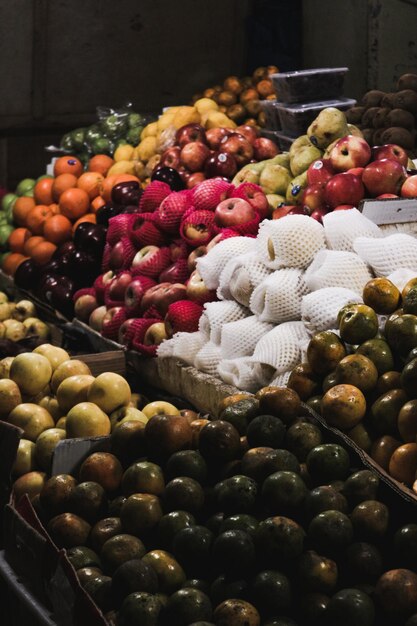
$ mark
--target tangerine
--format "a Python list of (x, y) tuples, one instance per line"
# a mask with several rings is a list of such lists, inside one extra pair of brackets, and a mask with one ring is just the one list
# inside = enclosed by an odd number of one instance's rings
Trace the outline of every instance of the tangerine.
[(24, 254), (28, 256), (32, 256), (32, 252), (35, 247), (42, 242), (45, 241), (44, 237), (40, 236), (32, 236), (24, 243), (23, 254)]
[(43, 231), (46, 240), (58, 245), (72, 239), (72, 225), (70, 220), (63, 215), (57, 214), (48, 218), (45, 223)]
[(88, 166), (88, 171), (98, 172), (104, 176), (106, 176), (107, 172), (114, 163), (113, 159), (107, 155), (103, 154), (97, 154), (92, 157), (89, 161)]
[(28, 196), (22, 196), (17, 198), (14, 204), (13, 209), (13, 221), (19, 226), (25, 226), (28, 213), (36, 206), (35, 200)]
[(66, 217), (74, 221), (87, 213), (90, 205), (90, 198), (85, 190), (77, 188), (70, 188), (63, 192), (59, 200), (59, 204), (60, 212)]
[(89, 196), (90, 200), (92, 200), (99, 195), (102, 184), (104, 180), (104, 176), (99, 172), (88, 171), (83, 173), (77, 180), (77, 187), (86, 191)]
[(47, 241), (43, 241), (36, 246), (32, 251), (31, 257), (37, 265), (43, 265), (49, 262), (57, 248), (57, 247), (54, 243)]
[(7, 274), (13, 276), (20, 264), (24, 261), (28, 259), (28, 257), (16, 252), (12, 252), (5, 257), (2, 263), (2, 270)]
[(10, 235), (8, 239), (8, 244), (11, 251), (13, 252), (24, 253), (24, 246), (27, 240), (31, 237), (32, 234), (27, 228), (21, 227), (15, 229)]
[(52, 192), (52, 188), (54, 180), (52, 177), (46, 177), (41, 179), (35, 184), (34, 191), (34, 199), (37, 204), (45, 204), (47, 205), (52, 204), (53, 200)]
[(99, 208), (100, 208), (106, 204), (105, 200), (99, 195), (92, 200), (91, 205), (91, 210), (95, 213), (97, 212)]
[(55, 162), (53, 171), (55, 177), (65, 173), (69, 173), (74, 175), (78, 178), (82, 173), (84, 168), (81, 161), (76, 157), (71, 155), (67, 155), (58, 158)]
[(28, 213), (26, 221), (26, 225), (29, 230), (35, 235), (42, 235), (45, 221), (49, 217), (53, 214), (50, 208), (46, 205), (37, 205)]
[(96, 217), (94, 213), (86, 213), (85, 215), (81, 217), (73, 224), (72, 231), (74, 233), (80, 223), (86, 222), (95, 224), (96, 222)]
[(77, 183), (77, 177), (72, 174), (65, 173), (58, 176), (53, 180), (52, 189), (52, 194), (53, 200), (58, 201), (62, 193), (67, 189), (75, 187)]

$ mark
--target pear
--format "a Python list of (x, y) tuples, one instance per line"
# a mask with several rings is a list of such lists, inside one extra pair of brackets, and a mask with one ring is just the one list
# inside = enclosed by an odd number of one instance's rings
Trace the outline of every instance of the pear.
[(318, 159), (320, 159), (322, 155), (322, 151), (310, 144), (310, 146), (304, 146), (292, 154), (290, 161), (291, 172), (294, 177), (298, 175), (307, 170), (310, 164)]
[(339, 139), (340, 138), (336, 138), (331, 144), (329, 144), (323, 154), (323, 158), (326, 159), (330, 158), (330, 154), (335, 145), (338, 143)]
[(259, 184), (262, 188), (265, 194), (285, 194), (292, 177), (288, 169), (281, 165), (272, 163), (267, 163), (267, 164), (262, 171), (259, 180)]
[(356, 136), (363, 138), (363, 134), (362, 132), (356, 125), (348, 123), (347, 125), (348, 129), (348, 134)]
[(246, 165), (241, 169), (239, 171), (232, 180), (232, 184), (236, 186), (244, 182), (250, 182), (255, 184), (259, 184), (259, 177), (261, 172), (265, 166), (268, 161), (263, 161), (256, 163), (251, 163)]
[(323, 109), (309, 127), (307, 131), (307, 135), (312, 143), (319, 148), (324, 149), (337, 138), (340, 138), (348, 134), (348, 130), (346, 117), (344, 113), (335, 107), (328, 107)]
[(288, 152), (282, 152), (271, 159), (267, 160), (275, 164), (278, 164), (283, 166), (287, 168), (288, 170), (290, 167), (290, 153)]
[(286, 201), (291, 204), (301, 204), (301, 200), (304, 190), (307, 186), (307, 173), (305, 170), (303, 173), (297, 176), (290, 181), (287, 187), (286, 192)]
[(284, 195), (276, 194), (266, 194), (266, 197), (271, 211), (275, 209), (282, 204), (286, 202), (286, 199)]
[(292, 157), (295, 152), (304, 147), (308, 147), (313, 145), (310, 141), (309, 137), (305, 134), (300, 136), (294, 140), (290, 147), (289, 154), (290, 158)]

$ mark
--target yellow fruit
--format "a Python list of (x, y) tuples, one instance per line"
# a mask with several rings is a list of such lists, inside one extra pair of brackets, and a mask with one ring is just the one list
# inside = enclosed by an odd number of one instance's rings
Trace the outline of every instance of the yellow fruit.
[(35, 452), (35, 443), (27, 439), (22, 438), (19, 442), (18, 448), (15, 459), (12, 469), (12, 474), (17, 477), (32, 471), (36, 469)]
[(49, 471), (51, 466), (51, 461), (53, 453), (58, 443), (62, 440), (66, 438), (66, 434), (65, 430), (54, 427), (54, 428), (47, 429), (40, 434), (35, 443), (35, 459), (40, 468), (46, 471)]
[(213, 100), (209, 98), (201, 98), (195, 102), (194, 105), (200, 115), (209, 111), (214, 110), (218, 110), (218, 104)]
[(187, 124), (194, 123), (200, 123), (200, 115), (195, 107), (189, 106), (181, 106), (175, 113), (173, 120), (173, 125), (178, 129), (183, 126)]
[(35, 395), (42, 391), (49, 382), (52, 374), (52, 367), (49, 360), (44, 356), (34, 353), (22, 353), (15, 357), (10, 368), (10, 377), (19, 387), (21, 392), (29, 396)]
[(142, 140), (137, 148), (136, 152), (139, 160), (148, 161), (152, 155), (154, 155), (156, 151), (156, 145), (157, 141), (155, 136), (149, 136)]
[(108, 171), (107, 175), (109, 176), (111, 175), (126, 174), (135, 175), (135, 169), (134, 162), (129, 160), (120, 160), (112, 165)]
[(102, 436), (110, 434), (111, 427), (109, 418), (98, 406), (91, 402), (83, 402), (72, 407), (67, 416), (65, 425), (68, 438), (86, 437), (95, 436)]
[(236, 128), (236, 123), (234, 122), (223, 113), (219, 111), (209, 111), (203, 119), (205, 120), (203, 124), (206, 129), (217, 128), (217, 127)]
[(12, 380), (5, 378), (0, 380), (0, 418), (5, 419), (15, 407), (19, 405), (22, 401), (21, 394), (18, 385)]
[(88, 401), (96, 404), (102, 410), (109, 414), (116, 410), (116, 409), (129, 403), (131, 398), (131, 392), (130, 387), (126, 380), (121, 376), (115, 373), (110, 372), (106, 372), (99, 375), (92, 383), (88, 391)]
[(128, 144), (124, 144), (119, 146), (118, 146), (115, 151), (113, 157), (116, 162), (123, 161), (129, 161), (133, 158), (134, 148), (132, 145)]
[(87, 401), (88, 392), (95, 379), (92, 375), (76, 375), (75, 376), (71, 376), (63, 380), (56, 391), (56, 395), (59, 407), (61, 410), (61, 415), (66, 414), (73, 406), (82, 402)]
[(48, 343), (46, 343), (37, 347), (32, 351), (35, 353), (40, 354), (48, 359), (52, 367), (53, 371), (63, 362), (71, 358), (67, 351), (62, 348), (53, 345)]
[(33, 403), (22, 403), (15, 408), (8, 416), (8, 422), (22, 429), (24, 438), (35, 442), (40, 434), (44, 431), (55, 426), (54, 420), (47, 410)]
[(133, 160), (134, 166), (134, 175), (138, 177), (140, 179), (144, 178), (145, 174), (145, 167), (144, 163), (140, 160), (135, 159)]
[(156, 136), (156, 135), (158, 131), (158, 122), (156, 121), (151, 123), (144, 127), (144, 128), (141, 134), (141, 141), (148, 137), (152, 136)]
[(173, 111), (170, 110), (161, 115), (157, 122), (158, 126), (158, 131), (157, 135), (160, 135), (160, 133), (170, 126), (174, 126), (174, 120), (176, 113), (177, 112)]
[(91, 372), (87, 364), (80, 360), (76, 359), (70, 359), (60, 364), (53, 374), (51, 381), (51, 388), (53, 393), (56, 393), (59, 386), (63, 380), (71, 376), (80, 375), (91, 375)]

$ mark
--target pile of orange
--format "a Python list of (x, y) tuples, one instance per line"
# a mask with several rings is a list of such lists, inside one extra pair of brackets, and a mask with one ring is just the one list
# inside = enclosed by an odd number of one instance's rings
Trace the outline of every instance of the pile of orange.
[(80, 160), (74, 156), (62, 156), (54, 162), (54, 177), (46, 176), (38, 180), (34, 188), (33, 197), (22, 196), (17, 199), (13, 208), (13, 220), (16, 227), (9, 237), (8, 242), (11, 253), (4, 258), (1, 270), (12, 276), (21, 262), (30, 257), (38, 265), (43, 265), (49, 262), (57, 248), (62, 244), (71, 239), (78, 225), (85, 221), (95, 223), (97, 210), (111, 199), (111, 192), (114, 185), (120, 182), (139, 179), (134, 176), (126, 174), (111, 175), (106, 178), (107, 173), (114, 162), (112, 158), (101, 153), (90, 158), (86, 172)]

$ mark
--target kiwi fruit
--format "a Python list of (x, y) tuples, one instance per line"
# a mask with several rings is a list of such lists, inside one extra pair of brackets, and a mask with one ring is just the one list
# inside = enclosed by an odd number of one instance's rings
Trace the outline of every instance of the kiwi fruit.
[(413, 90), (417, 92), (417, 74), (410, 73), (406, 73), (401, 76), (398, 80), (397, 85), (397, 90), (399, 91), (409, 89)]
[(374, 129), (372, 128), (362, 128), (362, 133), (365, 140), (371, 145), (373, 145), (373, 141)]
[(387, 123), (387, 116), (392, 110), (386, 107), (379, 107), (372, 119), (373, 127), (377, 129), (380, 128), (384, 128), (388, 127), (392, 125)]
[(404, 89), (394, 94), (393, 101), (393, 108), (397, 108), (404, 109), (409, 112), (413, 114), (417, 114), (417, 92), (413, 90), (409, 89)]
[(373, 107), (377, 107), (381, 105), (382, 100), (385, 95), (385, 93), (379, 90), (370, 90), (365, 93), (362, 99), (362, 103), (366, 108)]
[(404, 128), (398, 127), (391, 127), (383, 131), (381, 139), (383, 144), (388, 143), (393, 143), (399, 145), (408, 151), (414, 149), (414, 140), (413, 136), (410, 131)]
[(386, 129), (384, 128), (378, 128), (373, 132), (372, 139), (372, 145), (382, 145), (382, 136), (383, 134)]
[(393, 108), (393, 99), (396, 94), (397, 93), (386, 93), (383, 98), (381, 102), (381, 106), (391, 108)]
[(362, 117), (365, 110), (365, 106), (356, 106), (352, 107), (346, 111), (346, 118), (348, 123), (355, 124), (361, 123)]
[(387, 127), (391, 127), (393, 126), (398, 127), (402, 127), (411, 130), (414, 128), (414, 115), (407, 110), (399, 108), (395, 108), (390, 110), (387, 116)]
[(371, 107), (366, 110), (363, 115), (362, 119), (362, 123), (364, 127), (372, 127), (373, 125), (373, 121), (374, 117), (379, 110), (379, 107)]

